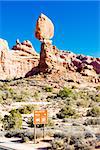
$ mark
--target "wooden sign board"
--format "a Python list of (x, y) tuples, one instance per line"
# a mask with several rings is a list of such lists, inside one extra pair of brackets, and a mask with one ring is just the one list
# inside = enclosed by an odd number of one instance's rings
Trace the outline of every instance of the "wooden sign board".
[(47, 124), (47, 110), (35, 110), (34, 113), (34, 124)]

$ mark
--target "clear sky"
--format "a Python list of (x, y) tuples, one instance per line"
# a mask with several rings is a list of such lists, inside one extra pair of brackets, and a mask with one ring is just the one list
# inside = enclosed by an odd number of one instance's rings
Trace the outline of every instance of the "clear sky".
[(100, 2), (98, 1), (48, 1), (44, 1), (40, 0), (42, 1), (21, 1), (0, 1), (0, 38), (3, 38), (7, 40), (9, 44), (10, 48), (14, 45), (17, 38), (22, 42), (24, 40), (30, 40), (37, 51), (39, 52), (40, 48), (40, 43), (34, 36), (36, 21), (40, 13), (44, 13), (46, 15), (53, 21), (55, 28), (55, 34), (52, 40), (53, 40), (53, 44), (57, 46), (60, 49), (65, 50), (69, 50), (76, 53), (81, 54), (90, 55), (96, 57), (100, 57)]

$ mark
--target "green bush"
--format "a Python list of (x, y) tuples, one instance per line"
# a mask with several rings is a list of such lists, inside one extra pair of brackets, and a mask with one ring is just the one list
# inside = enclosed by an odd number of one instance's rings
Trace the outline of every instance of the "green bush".
[[(31, 105), (26, 105), (21, 108), (16, 109), (16, 111), (17, 111), (22, 114), (28, 114), (32, 113), (32, 112), (35, 108), (35, 106)], [(11, 109), (10, 114), (12, 111)]]
[(66, 106), (62, 108), (57, 115), (58, 118), (60, 119), (72, 117), (76, 115), (76, 113), (75, 109), (74, 109), (69, 106)]
[(100, 91), (100, 86), (98, 86), (97, 85), (96, 90)]
[(67, 135), (66, 132), (55, 132), (54, 134), (54, 138), (59, 138), (63, 139), (66, 138)]
[(89, 101), (85, 100), (81, 100), (77, 101), (77, 106), (86, 107), (90, 106), (89, 105)]
[[(5, 137), (11, 138), (12, 137), (16, 137), (21, 138), (21, 141), (24, 142), (28, 142), (30, 139), (30, 141), (34, 140), (34, 130), (30, 131), (29, 129), (27, 130), (14, 130), (16, 129), (8, 131), (5, 135)], [(43, 136), (43, 131), (41, 130), (37, 130), (36, 134), (36, 138), (42, 138)], [(45, 135), (48, 135), (48, 132), (45, 132)]]
[(63, 89), (59, 91), (58, 96), (62, 98), (66, 98), (71, 96), (72, 94), (72, 90), (65, 87)]
[(0, 104), (4, 103), (3, 102), (3, 99), (1, 91), (0, 93)]
[(96, 94), (95, 100), (96, 102), (100, 102), (100, 94), (98, 94), (97, 96)]
[(0, 114), (0, 123), (2, 123), (2, 116)]
[(74, 150), (90, 150), (95, 149), (95, 143), (94, 142), (90, 142), (83, 139), (79, 139), (74, 145)]
[(99, 106), (95, 106), (93, 107), (89, 110), (87, 112), (87, 116), (98, 117), (100, 116), (100, 107)]
[(47, 86), (44, 88), (46, 92), (52, 92), (53, 91), (53, 87)]
[(21, 138), (21, 142), (23, 143), (25, 143), (23, 142), (28, 143), (30, 139), (27, 137), (24, 136), (24, 134)]
[(3, 126), (5, 130), (15, 129), (19, 129), (22, 128), (22, 117), (20, 113), (16, 110), (12, 110), (10, 113), (10, 115), (5, 115), (3, 119)]
[(55, 150), (65, 150), (64, 146), (64, 142), (63, 139), (57, 138), (53, 140), (51, 144), (52, 146), (52, 148), (50, 149)]
[(27, 123), (29, 127), (34, 127), (33, 121), (33, 117), (31, 117), (29, 118)]
[(47, 126), (54, 126), (54, 122), (52, 118), (48, 118), (48, 121)]

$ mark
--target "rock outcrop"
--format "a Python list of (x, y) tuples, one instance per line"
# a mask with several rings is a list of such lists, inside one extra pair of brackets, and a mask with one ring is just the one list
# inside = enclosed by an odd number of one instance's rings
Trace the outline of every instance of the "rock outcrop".
[(51, 37), (52, 38), (53, 38), (54, 32), (54, 26), (52, 22), (49, 18), (42, 14), (41, 14), (37, 21), (36, 26), (35, 37), (41, 42), (41, 46), (40, 55), (36, 53), (36, 52), (31, 42), (27, 40), (21, 43), (18, 39), (16, 42), (16, 44), (9, 52), (9, 48), (8, 45), (6, 41), (2, 39), (0, 39), (0, 79), (14, 78), (15, 76), (16, 78), (23, 77), (27, 77), (35, 74), (42, 73), (44, 74), (47, 73), (53, 74), (53, 76), (62, 76), (63, 78), (63, 75), (68, 77), (68, 81), (76, 81), (79, 83), (84, 81), (82, 80), (90, 80), (88, 81), (93, 82), (97, 83), (100, 82), (100, 79), (98, 74), (100, 74), (100, 58), (95, 58), (88, 56), (81, 55), (77, 55), (69, 51), (67, 51), (59, 50), (56, 46), (52, 45)]
[(39, 60), (39, 56), (34, 49), (31, 43), (29, 42), (31, 41), (25, 41), (21, 43), (17, 41), (19, 40), (16, 41), (16, 45), (13, 48), (13, 50), (9, 50), (8, 44), (5, 40), (1, 39), (0, 42), (0, 79), (11, 79), (16, 78), (25, 77), (25, 76), (27, 73), (28, 72), (34, 67), (38, 65)]
[(8, 50), (9, 49), (8, 44), (6, 40), (0, 38), (0, 51), (4, 50), (4, 49)]
[(16, 45), (12, 47), (12, 50), (16, 50), (19, 51), (17, 50), (25, 52), (32, 55), (36, 55), (36, 52), (32, 45), (32, 44), (29, 40), (23, 41), (25, 42), (20, 43), (18, 39), (16, 41)]
[[(73, 54), (72, 52), (57, 50), (59, 49), (55, 48), (57, 47), (52, 45), (52, 41), (50, 40), (53, 36), (54, 32), (54, 27), (52, 21), (46, 17), (46, 16), (42, 14), (37, 21), (36, 27), (36, 31), (35, 34), (36, 38), (40, 40), (41, 44), (40, 60), (39, 62), (38, 69), (39, 67), (39, 72), (52, 72), (53, 70), (60, 71), (65, 71), (79, 72), (81, 75), (86, 76), (91, 76), (95, 77), (99, 72), (100, 74), (100, 63), (99, 58), (97, 59), (89, 56), (79, 55)], [(44, 35), (46, 36), (43, 36)]]

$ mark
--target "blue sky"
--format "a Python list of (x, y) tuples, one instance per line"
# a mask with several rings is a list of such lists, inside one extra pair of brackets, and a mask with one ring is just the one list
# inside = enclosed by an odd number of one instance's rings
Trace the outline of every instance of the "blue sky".
[(24, 40), (30, 40), (37, 51), (39, 52), (40, 48), (40, 43), (34, 36), (36, 21), (40, 13), (44, 13), (46, 15), (53, 21), (55, 28), (55, 33), (53, 39), (53, 44), (57, 46), (60, 49), (65, 50), (69, 50), (76, 53), (80, 54), (89, 55), (96, 57), (100, 57), (100, 27), (100, 2), (98, 1), (45, 1), (0, 1), (0, 38), (3, 38), (7, 40), (9, 44), (10, 48), (14, 45), (17, 38), (22, 42)]

